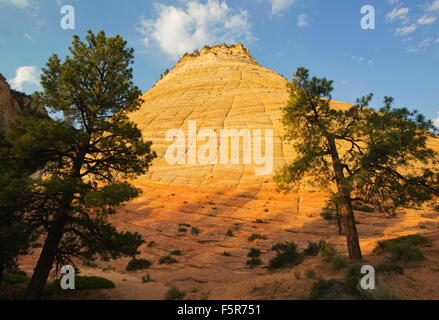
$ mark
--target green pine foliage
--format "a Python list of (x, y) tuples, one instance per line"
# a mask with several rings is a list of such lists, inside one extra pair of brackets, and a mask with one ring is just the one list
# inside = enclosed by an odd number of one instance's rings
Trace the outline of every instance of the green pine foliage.
[(45, 237), (45, 245), (26, 293), (26, 298), (38, 298), (47, 280), (47, 276), (53, 265), (59, 266), (67, 264), (74, 257), (86, 261), (92, 261), (100, 256), (104, 260), (136, 255), (140, 245), (144, 243), (139, 234), (117, 231), (107, 220), (109, 215), (114, 214), (117, 207), (139, 196), (141, 191), (124, 181), (145, 173), (156, 155), (151, 148), (152, 143), (143, 140), (140, 129), (128, 119), (128, 114), (138, 109), (142, 102), (140, 98), (141, 92), (133, 83), (133, 71), (130, 66), (134, 61), (133, 49), (127, 47), (127, 43), (121, 36), (107, 37), (103, 31), (96, 34), (89, 31), (84, 42), (75, 35), (68, 54), (63, 61), (55, 53), (49, 60), (41, 75), (42, 92), (36, 93), (34, 97), (35, 102), (54, 112), (62, 113), (63, 117), (56, 120), (26, 116), (20, 118), (11, 126), (7, 139), (11, 144), (7, 159), (13, 159), (18, 167), (30, 166), (44, 173), (44, 179), (38, 178), (33, 181), (26, 211), (31, 213), (26, 222), (32, 229), (40, 231)]

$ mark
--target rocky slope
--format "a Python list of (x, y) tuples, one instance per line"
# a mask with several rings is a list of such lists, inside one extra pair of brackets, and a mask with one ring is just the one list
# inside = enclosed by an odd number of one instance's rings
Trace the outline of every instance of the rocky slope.
[[(189, 121), (197, 121), (197, 132), (203, 129), (212, 129), (216, 132), (222, 129), (272, 129), (274, 133), (274, 169), (295, 157), (291, 145), (282, 143), (281, 109), (288, 100), (287, 80), (280, 75), (259, 65), (241, 45), (231, 47), (223, 46), (203, 49), (199, 54), (186, 56), (150, 90), (143, 95), (144, 104), (131, 118), (141, 127), (145, 139), (152, 140), (159, 156), (148, 174), (132, 182), (143, 190), (143, 195), (118, 210), (117, 214), (111, 217), (111, 222), (121, 230), (139, 232), (146, 241), (137, 258), (149, 259), (153, 264), (147, 271), (127, 272), (125, 268), (129, 260), (123, 259), (113, 262), (98, 261), (95, 267), (79, 266), (83, 273), (107, 277), (116, 282), (116, 289), (108, 293), (110, 299), (163, 299), (165, 292), (174, 285), (187, 292), (187, 298), (234, 299), (299, 299), (307, 296), (314, 279), (308, 279), (303, 275), (310, 268), (316, 271), (316, 277), (342, 279), (346, 271), (334, 271), (331, 265), (319, 258), (305, 260), (303, 264), (293, 269), (271, 274), (265, 267), (274, 254), (270, 249), (277, 242), (294, 241), (301, 250), (307, 246), (309, 240), (317, 241), (323, 239), (334, 244), (340, 254), (347, 254), (345, 236), (339, 236), (336, 225), (329, 224), (320, 217), (328, 192), (302, 187), (287, 195), (277, 193), (271, 174), (255, 176), (255, 164), (244, 165), (241, 154), (239, 164), (222, 164), (192, 165), (187, 164), (189, 144), (185, 145), (185, 164), (171, 165), (165, 160), (165, 151), (174, 142), (165, 140), (167, 130), (181, 128), (187, 139)], [(378, 240), (416, 233), (426, 234), (437, 242), (425, 252), (427, 259), (420, 268), (408, 268), (405, 274), (391, 279), (388, 284), (396, 289), (403, 299), (438, 299), (439, 295), (437, 284), (439, 280), (439, 213), (431, 205), (422, 211), (400, 210), (395, 218), (378, 213), (355, 211), (362, 249), (367, 263), (377, 263), (372, 251)], [(251, 269), (246, 265), (247, 255), (251, 248), (261, 249), (262, 266)], [(181, 250), (182, 256), (174, 256), (179, 262), (171, 265), (157, 263), (161, 257), (168, 255), (175, 250)], [(35, 265), (38, 249), (35, 254), (25, 258), (21, 266), (24, 271), (31, 273)], [(251, 234), (259, 234), (263, 238), (253, 241), (248, 241)], [(348, 104), (333, 102), (337, 108), (347, 108)], [(148, 273), (153, 281), (146, 283), (141, 281)], [(301, 272), (301, 279), (296, 279), (295, 272)], [(432, 145), (439, 151), (437, 140)], [(229, 230), (233, 231), (233, 236), (226, 236)], [(198, 150), (204, 141), (196, 145)]]
[(9, 85), (4, 77), (0, 73), (0, 129), (4, 129), (7, 127), (8, 121), (14, 118), (20, 109), (20, 107), (16, 100), (12, 97)]
[(19, 111), (28, 108), (37, 111), (47, 116), (48, 114), (45, 108), (34, 103), (30, 97), (24, 93), (11, 89), (5, 78), (0, 73), (0, 129), (6, 129), (9, 121), (16, 117)]

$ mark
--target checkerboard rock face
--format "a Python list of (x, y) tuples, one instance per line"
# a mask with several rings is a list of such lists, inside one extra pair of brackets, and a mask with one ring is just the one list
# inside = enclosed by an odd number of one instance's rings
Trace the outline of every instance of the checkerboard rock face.
[[(166, 184), (200, 188), (247, 190), (251, 189), (260, 190), (266, 181), (272, 177), (272, 173), (257, 175), (254, 169), (265, 167), (255, 163), (254, 159), (246, 163), (243, 158), (243, 138), (240, 142), (240, 160), (238, 164), (222, 164), (220, 160), (220, 130), (224, 129), (249, 130), (252, 137), (251, 148), (261, 148), (264, 156), (266, 129), (273, 130), (273, 172), (295, 156), (290, 144), (281, 142), (282, 131), (282, 110), (288, 100), (287, 80), (279, 74), (260, 65), (241, 44), (229, 47), (225, 45), (209, 48), (205, 48), (195, 55), (185, 55), (170, 72), (157, 82), (155, 86), (143, 95), (144, 102), (140, 110), (132, 114), (131, 119), (138, 124), (143, 133), (145, 139), (153, 142), (153, 149), (157, 152), (158, 156), (150, 170), (142, 179)], [(193, 147), (192, 142), (188, 141), (188, 124), (196, 122), (196, 131), (207, 129), (214, 130), (217, 135), (217, 164), (189, 164), (188, 150)], [(165, 139), (168, 130), (179, 129), (185, 133), (185, 164), (170, 165), (165, 157), (166, 150), (174, 143)], [(253, 129), (261, 129), (261, 144), (255, 137)], [(197, 141), (197, 150), (208, 140)], [(348, 104), (334, 102), (342, 107)]]

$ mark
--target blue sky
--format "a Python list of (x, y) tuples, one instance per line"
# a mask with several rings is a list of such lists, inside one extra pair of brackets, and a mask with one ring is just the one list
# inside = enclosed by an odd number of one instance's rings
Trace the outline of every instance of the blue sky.
[[(396, 98), (395, 106), (419, 110), (430, 118), (439, 120), (439, 82), (437, 77), (439, 69), (439, 0), (330, 0), (179, 0), (175, 1), (111, 0), (0, 0), (0, 71), (14, 87), (30, 93), (39, 89), (39, 72), (53, 52), (65, 57), (73, 34), (78, 34), (83, 38), (89, 28), (94, 31), (105, 30), (108, 35), (121, 34), (135, 50), (135, 82), (144, 92), (150, 88), (165, 69), (173, 66), (182, 54), (204, 46), (227, 42), (243, 42), (261, 64), (284, 75), (289, 79), (298, 66), (305, 66), (315, 75), (335, 80), (333, 99), (352, 103), (359, 97), (371, 92), (375, 93), (374, 106), (379, 107), (384, 95)], [(375, 11), (375, 30), (363, 30), (360, 23), (362, 18), (361, 9), (364, 5), (372, 5)], [(64, 30), (59, 23), (64, 15), (59, 12), (64, 5), (71, 5), (75, 11), (75, 30)]]

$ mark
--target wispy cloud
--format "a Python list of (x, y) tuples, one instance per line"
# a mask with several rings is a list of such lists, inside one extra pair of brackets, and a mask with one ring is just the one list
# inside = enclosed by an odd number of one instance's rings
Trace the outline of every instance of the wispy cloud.
[(390, 12), (386, 15), (386, 19), (385, 21), (389, 23), (393, 22), (396, 20), (403, 20), (407, 19), (407, 16), (410, 10), (409, 8), (403, 7), (396, 7)]
[(272, 14), (275, 15), (281, 15), (283, 11), (291, 6), (295, 3), (295, 0), (268, 0), (272, 7)]
[(435, 22), (436, 21), (436, 17), (431, 16), (427, 15), (425, 15), (423, 16), (417, 20), (418, 24), (423, 25), (431, 24)]
[(439, 0), (435, 0), (429, 5), (427, 5), (426, 11), (430, 12), (434, 11), (439, 10)]
[(404, 36), (412, 33), (417, 30), (417, 25), (415, 24), (411, 24), (411, 25), (404, 27), (400, 27), (396, 28), (395, 35), (400, 36)]
[(299, 13), (297, 20), (297, 26), (301, 28), (308, 26), (308, 15), (304, 13), (300, 14)]
[(25, 8), (30, 6), (30, 4), (31, 4), (29, 0), (0, 0), (0, 5), (9, 5), (21, 8)]

